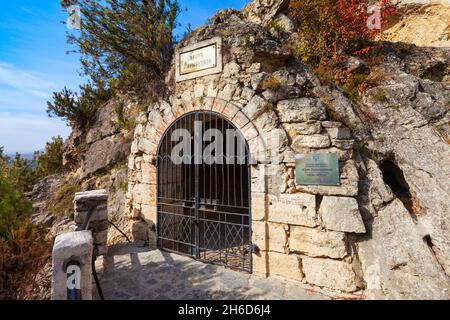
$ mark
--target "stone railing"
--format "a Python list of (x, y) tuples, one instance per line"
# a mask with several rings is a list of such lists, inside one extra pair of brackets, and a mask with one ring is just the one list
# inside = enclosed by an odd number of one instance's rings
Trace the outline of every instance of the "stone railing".
[(107, 254), (108, 217), (107, 204), (108, 193), (104, 190), (96, 190), (75, 194), (74, 204), (75, 210), (75, 222), (77, 226), (77, 231), (59, 235), (55, 240), (52, 256), (52, 281), (51, 300), (57, 300), (77, 299), (88, 300), (92, 300), (92, 269), (93, 259), (99, 256)]
[[(92, 273), (91, 266), (93, 255), (93, 239), (91, 231), (77, 231), (60, 235), (56, 238), (52, 255), (52, 277), (51, 300), (70, 300), (71, 292), (75, 292), (73, 299), (92, 300)], [(72, 266), (72, 271), (68, 268)]]
[(107, 255), (108, 216), (107, 203), (108, 195), (106, 190), (95, 190), (86, 192), (76, 193), (74, 201), (75, 211), (75, 222), (77, 226), (77, 230), (91, 230), (93, 235), (95, 250), (94, 254), (98, 256)]

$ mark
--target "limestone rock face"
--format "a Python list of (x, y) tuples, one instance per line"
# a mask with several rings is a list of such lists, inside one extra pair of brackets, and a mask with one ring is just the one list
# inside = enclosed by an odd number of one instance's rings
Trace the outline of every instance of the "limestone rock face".
[[(450, 150), (447, 131), (449, 127), (448, 101), (450, 101), (450, 92), (447, 88), (445, 83), (436, 83), (401, 72), (391, 71), (391, 79), (366, 92), (363, 99), (366, 106), (370, 107), (376, 120), (371, 131), (375, 138), (370, 147), (390, 156), (389, 158), (401, 171), (405, 181), (403, 187), (398, 187), (393, 191), (398, 193), (405, 189), (412, 204), (409, 209), (415, 215), (418, 222), (430, 237), (437, 255), (448, 275), (450, 259), (450, 213), (450, 186), (449, 182), (450, 170), (449, 160)], [(425, 106), (421, 108), (423, 96), (428, 96), (431, 102)], [(377, 94), (382, 94), (385, 99), (377, 99)]]
[(399, 200), (395, 200), (378, 212), (378, 218), (373, 221), (371, 235), (357, 244), (359, 256), (361, 260), (365, 280), (367, 284), (367, 289), (365, 294), (368, 298), (407, 299), (450, 299), (450, 285), (448, 277), (442, 271), (442, 267), (422, 237), (418, 228), (410, 217), (408, 212)]
[(288, 1), (286, 0), (256, 0), (251, 2), (243, 9), (243, 13), (249, 21), (254, 23), (266, 25), (269, 24), (279, 11)]
[(113, 137), (108, 137), (104, 139), (93, 143), (89, 148), (86, 153), (85, 158), (83, 162), (83, 172), (82, 176), (85, 177), (96, 172), (101, 169), (107, 168), (112, 165), (119, 162), (129, 153), (130, 143), (124, 143), (117, 138)]

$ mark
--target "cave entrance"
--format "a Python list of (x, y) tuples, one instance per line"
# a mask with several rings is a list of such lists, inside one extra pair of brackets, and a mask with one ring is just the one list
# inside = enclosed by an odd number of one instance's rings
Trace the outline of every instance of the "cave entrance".
[(252, 272), (251, 251), (250, 167), (249, 149), (244, 137), (232, 123), (217, 113), (197, 111), (185, 115), (175, 121), (166, 131), (161, 140), (158, 148), (157, 163), (157, 245), (160, 249), (187, 255), (199, 260), (248, 272)]
[(407, 183), (402, 170), (398, 167), (394, 161), (390, 160), (385, 160), (380, 164), (380, 169), (383, 175), (384, 182), (390, 187), (392, 191), (399, 200), (401, 200), (410, 213), (414, 213), (415, 210), (414, 205), (413, 197), (412, 197), (408, 183)]

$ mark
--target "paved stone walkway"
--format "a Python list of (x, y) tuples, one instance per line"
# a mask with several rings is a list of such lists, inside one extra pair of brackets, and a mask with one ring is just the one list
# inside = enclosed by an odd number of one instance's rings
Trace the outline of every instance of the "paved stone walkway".
[(216, 300), (265, 299), (306, 300), (331, 299), (325, 295), (314, 291), (306, 285), (296, 282), (274, 277), (266, 278), (259, 276), (230, 270), (223, 267), (202, 263), (185, 256), (154, 250), (145, 252), (141, 249), (127, 245), (111, 248), (108, 257), (103, 261), (97, 261), (99, 278), (105, 299), (110, 300), (169, 300), (173, 299), (190, 300)]

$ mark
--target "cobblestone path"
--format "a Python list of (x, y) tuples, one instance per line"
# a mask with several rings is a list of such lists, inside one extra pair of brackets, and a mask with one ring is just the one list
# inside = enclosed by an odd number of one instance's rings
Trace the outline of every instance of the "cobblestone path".
[(221, 300), (260, 299), (264, 300), (269, 299), (304, 300), (331, 299), (324, 294), (314, 291), (306, 285), (297, 282), (274, 277), (266, 278), (259, 276), (230, 270), (223, 267), (202, 263), (185, 256), (154, 250), (145, 252), (141, 249), (126, 245), (111, 248), (108, 257), (103, 261), (97, 260), (99, 277), (105, 299), (110, 300), (169, 300), (173, 299), (190, 300), (204, 300), (217, 299)]

